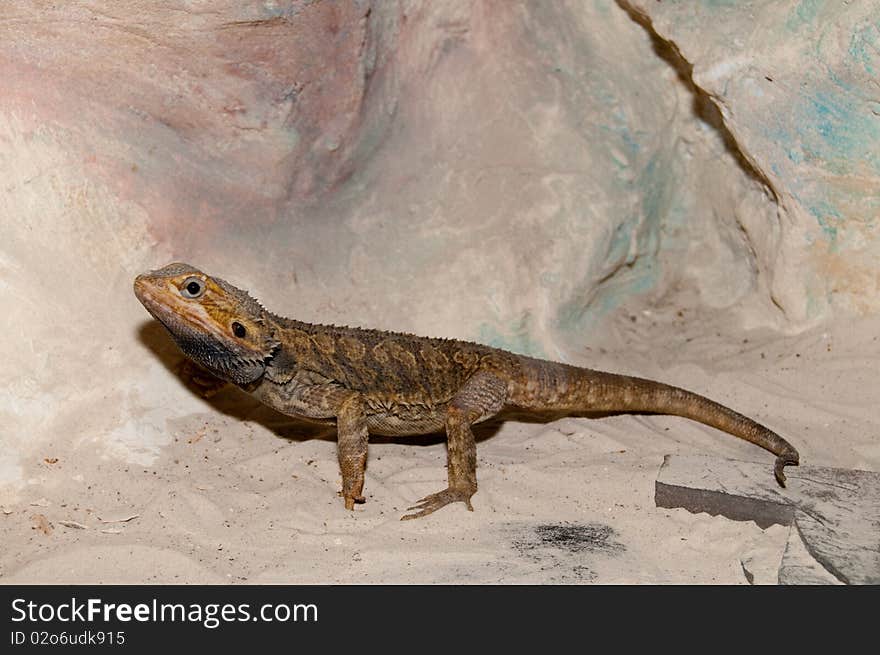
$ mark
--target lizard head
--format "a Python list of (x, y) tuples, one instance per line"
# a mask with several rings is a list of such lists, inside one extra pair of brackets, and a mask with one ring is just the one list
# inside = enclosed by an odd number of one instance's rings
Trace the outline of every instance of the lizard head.
[(272, 336), (266, 320), (268, 314), (259, 303), (246, 293), (221, 279), (209, 276), (188, 264), (172, 263), (158, 270), (140, 275), (134, 280), (134, 293), (147, 310), (166, 328), (183, 352), (191, 359), (222, 379), (244, 386), (255, 381), (264, 374), (268, 362), (279, 345)]

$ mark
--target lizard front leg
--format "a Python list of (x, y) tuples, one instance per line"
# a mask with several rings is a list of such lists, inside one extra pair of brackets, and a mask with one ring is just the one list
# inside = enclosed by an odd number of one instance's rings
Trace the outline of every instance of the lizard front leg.
[(363, 401), (359, 394), (354, 394), (344, 401), (337, 413), (338, 457), (343, 483), (342, 494), (346, 509), (353, 510), (355, 503), (366, 502), (362, 494), (368, 447), (368, 433)]
[(364, 475), (367, 457), (368, 431), (362, 395), (333, 382), (312, 382), (307, 375), (294, 378), (283, 384), (263, 384), (253, 390), (253, 394), (263, 402), (289, 415), (320, 421), (335, 419), (337, 430), (337, 454), (343, 480), (342, 494), (347, 509), (352, 510), (355, 503), (363, 503)]
[(177, 370), (178, 374), (192, 390), (196, 392), (204, 399), (210, 399), (224, 389), (230, 383), (215, 376), (188, 358), (183, 360)]
[(417, 505), (407, 508), (414, 513), (403, 515), (400, 520), (410, 520), (428, 515), (450, 503), (459, 501), (464, 502), (468, 510), (473, 511), (470, 499), (477, 491), (475, 438), (471, 426), (478, 421), (491, 417), (503, 407), (507, 396), (507, 383), (492, 372), (479, 372), (469, 379), (449, 404), (446, 415), (448, 488), (423, 498)]

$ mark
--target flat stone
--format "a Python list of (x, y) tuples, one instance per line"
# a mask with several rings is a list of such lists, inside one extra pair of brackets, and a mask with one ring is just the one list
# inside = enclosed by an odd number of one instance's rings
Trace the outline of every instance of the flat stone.
[[(763, 529), (774, 524), (791, 525), (812, 557), (837, 579), (848, 584), (880, 584), (880, 474), (866, 471), (812, 466), (787, 467), (787, 488), (778, 487), (772, 472), (772, 461), (757, 463), (702, 456), (677, 456), (667, 455), (658, 475), (655, 490), (655, 501), (658, 507), (683, 508), (695, 513), (703, 512), (736, 520), (753, 520)], [(791, 559), (789, 568), (782, 575), (789, 581), (798, 566)]]
[(842, 585), (843, 583), (814, 559), (807, 549), (795, 525), (791, 525), (786, 545), (778, 571), (778, 583), (782, 585)]

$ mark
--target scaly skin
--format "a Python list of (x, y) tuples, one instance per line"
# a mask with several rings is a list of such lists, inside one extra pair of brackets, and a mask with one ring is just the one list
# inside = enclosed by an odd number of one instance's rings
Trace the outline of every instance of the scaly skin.
[(746, 417), (695, 393), (654, 381), (602, 372), (526, 357), (475, 343), (374, 330), (303, 323), (269, 313), (245, 292), (185, 264), (176, 263), (135, 278), (134, 293), (152, 315), (162, 323), (187, 356), (223, 380), (234, 383), (264, 403), (287, 415), (337, 424), (338, 456), (343, 482), (342, 496), (347, 510), (364, 501), (363, 488), (369, 434), (396, 436), (430, 433), (445, 428), (448, 441), (448, 488), (422, 499), (403, 519), (422, 517), (458, 500), (472, 510), (470, 499), (477, 490), (475, 441), (471, 426), (506, 409), (535, 412), (650, 412), (676, 415), (696, 420), (753, 443), (777, 455), (774, 471), (779, 484), (784, 486), (784, 465), (798, 465), (799, 453), (779, 435)]

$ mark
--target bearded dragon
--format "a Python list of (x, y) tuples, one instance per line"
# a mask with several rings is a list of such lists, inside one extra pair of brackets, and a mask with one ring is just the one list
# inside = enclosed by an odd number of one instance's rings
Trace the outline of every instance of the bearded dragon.
[(446, 431), (448, 487), (421, 500), (402, 519), (420, 518), (456, 501), (473, 510), (471, 498), (477, 491), (475, 438), (471, 427), (507, 409), (538, 413), (645, 412), (668, 414), (689, 418), (751, 442), (777, 455), (773, 471), (780, 486), (785, 484), (784, 466), (799, 464), (799, 452), (779, 435), (741, 414), (700, 395), (656, 381), (587, 369), (520, 355), (476, 343), (376, 330), (306, 323), (272, 314), (244, 291), (184, 263), (174, 263), (135, 278), (133, 291), (142, 304), (168, 331), (185, 355), (220, 379), (232, 383), (274, 409), (291, 416), (336, 424), (344, 504), (348, 510), (365, 501), (363, 490), (369, 435), (398, 436)]

